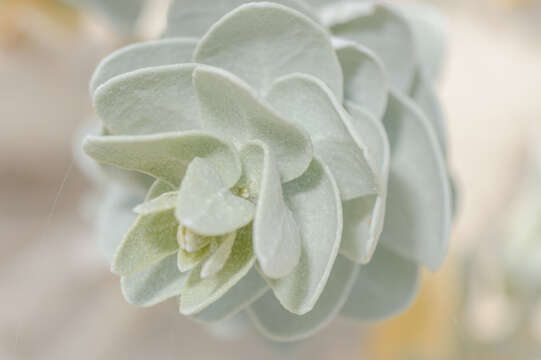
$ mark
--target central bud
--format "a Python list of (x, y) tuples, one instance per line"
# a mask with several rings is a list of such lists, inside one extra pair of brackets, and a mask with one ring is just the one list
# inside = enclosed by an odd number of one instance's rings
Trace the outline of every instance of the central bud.
[(209, 245), (212, 241), (214, 237), (203, 236), (193, 232), (184, 226), (180, 225), (178, 229), (177, 236), (177, 240), (180, 247), (182, 249), (189, 253), (196, 252), (204, 248)]

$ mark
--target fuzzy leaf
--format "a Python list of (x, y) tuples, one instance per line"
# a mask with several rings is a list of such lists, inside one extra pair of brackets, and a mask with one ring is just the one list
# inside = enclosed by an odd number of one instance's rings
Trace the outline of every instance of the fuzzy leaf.
[(247, 144), (241, 151), (241, 158), (247, 171), (254, 171), (257, 175), (247, 174), (254, 179), (258, 185), (258, 193), (257, 208), (253, 228), (253, 238), (255, 255), (264, 274), (268, 277), (275, 279), (281, 278), (289, 274), (299, 262), (300, 254), (300, 238), (299, 229), (290, 210), (285, 203), (280, 178), (276, 164), (268, 148), (262, 142)]
[(316, 17), (305, 3), (299, 0), (273, 0), (269, 1), (251, 0), (173, 0), (168, 13), (168, 25), (164, 37), (177, 37), (181, 36), (200, 37), (204, 35), (209, 29), (214, 24), (222, 17), (239, 6), (249, 2), (271, 2), (281, 4), (301, 12), (315, 19)]
[(194, 131), (189, 132), (151, 135), (133, 137), (125, 136), (88, 137), (83, 145), (86, 153), (97, 161), (106, 164), (112, 165), (129, 170), (134, 170), (147, 174), (164, 181), (174, 188), (178, 188), (189, 164), (196, 157), (207, 159), (214, 167), (220, 175), (221, 179), (226, 186), (232, 186), (239, 180), (241, 173), (240, 160), (236, 151), (232, 145), (212, 135)]
[(175, 208), (177, 201), (178, 192), (169, 192), (161, 195), (151, 200), (138, 205), (134, 210), (134, 212), (140, 215), (143, 215), (159, 211), (170, 210)]
[(409, 24), (398, 9), (387, 3), (371, 0), (362, 2), (337, 4), (332, 12), (329, 8), (327, 13), (328, 17), (324, 22), (329, 25), (333, 35), (353, 41), (370, 49), (383, 61), (385, 68), (389, 73), (391, 84), (402, 91), (407, 91), (411, 85), (416, 67), (416, 58), (414, 37)]
[(121, 286), (124, 297), (129, 303), (143, 307), (149, 307), (155, 305), (180, 294), (187, 278), (187, 274), (182, 274), (177, 267), (176, 259), (176, 255), (171, 255), (157, 263), (138, 273), (121, 278)]
[(337, 259), (326, 286), (313, 310), (306, 314), (301, 316), (293, 314), (285, 310), (273, 295), (272, 293), (268, 293), (252, 305), (249, 314), (258, 329), (266, 336), (275, 341), (299, 341), (307, 338), (313, 335), (335, 318), (348, 298), (348, 296), (355, 282), (357, 275), (360, 266), (354, 264), (348, 260), (339, 256)]
[(348, 102), (347, 108), (352, 117), (356, 127), (368, 146), (368, 159), (379, 176), (380, 182), (380, 190), (378, 194), (357, 198), (343, 203), (344, 223), (344, 230), (340, 253), (353, 261), (359, 263), (365, 263), (369, 262), (378, 243), (384, 224), (390, 163), (390, 147), (386, 132), (382, 123), (358, 106)]
[(179, 39), (172, 39), (144, 42), (133, 44), (117, 50), (109, 55), (100, 62), (93, 75), (90, 85), (90, 91), (93, 94), (99, 86), (111, 79), (119, 75), (145, 68), (166, 65), (178, 64), (191, 62), (192, 56), (198, 40), (193, 39), (181, 38)]
[(419, 4), (402, 2), (396, 4), (407, 19), (413, 31), (418, 58), (423, 72), (433, 81), (437, 80), (442, 70), (445, 54), (445, 48), (447, 35), (446, 22), (441, 13), (434, 7), (428, 4)]
[(397, 253), (415, 262), (419, 262), (434, 270), (440, 267), (448, 250), (452, 215), (452, 205), (450, 185), (444, 158), (435, 133), (427, 120), (416, 105), (401, 95), (393, 94), (390, 99), (389, 105), (384, 121), (391, 147), (391, 168), (385, 225), (381, 238), (381, 242)]
[(155, 199), (166, 193), (174, 191), (175, 189), (165, 182), (160, 180), (155, 180), (151, 187), (149, 189), (145, 198), (145, 202), (147, 202)]
[(196, 65), (192, 64), (181, 64), (179, 65), (166, 65), (142, 69), (115, 77), (98, 88), (94, 94), (94, 106), (104, 125), (111, 135), (138, 135), (191, 130), (199, 128), (199, 111), (192, 83), (192, 75)]
[(354, 102), (368, 111), (378, 120), (382, 118), (387, 104), (388, 90), (389, 84), (383, 65), (376, 55), (366, 48), (353, 42), (345, 41), (335, 41), (335, 47), (344, 75), (344, 96), (347, 101)]
[(213, 276), (217, 273), (222, 270), (230, 255), (236, 238), (236, 232), (225, 235), (222, 237), (221, 242), (216, 249), (205, 262), (202, 267), (200, 276), (204, 279)]
[(174, 215), (174, 210), (170, 209), (139, 216), (136, 222), (126, 235), (122, 243), (116, 252), (113, 263), (111, 268), (113, 273), (124, 276), (133, 274), (143, 270), (178, 251), (177, 235), (178, 223)]
[(137, 218), (137, 215), (131, 210), (142, 201), (142, 195), (127, 188), (116, 184), (108, 185), (103, 203), (99, 206), (98, 211), (96, 229), (98, 245), (108, 262), (112, 262), (116, 251), (122, 242), (125, 235), (131, 227)]
[(208, 323), (217, 323), (229, 319), (255, 302), (269, 290), (268, 285), (255, 268), (252, 268), (248, 274), (241, 280), (228, 292), (217, 301), (196, 315), (192, 316), (196, 320)]
[(254, 205), (250, 202), (233, 194), (228, 186), (224, 185), (218, 173), (210, 162), (197, 157), (190, 164), (180, 188), (177, 202), (176, 215), (181, 224), (199, 235), (208, 236), (216, 236), (230, 233), (247, 225), (253, 220), (255, 209)]
[(330, 170), (321, 161), (314, 159), (310, 167), (303, 176), (284, 186), (284, 192), (288, 206), (292, 211), (301, 234), (301, 257), (299, 263), (292, 273), (279, 280), (269, 280), (270, 285), (283, 307), (295, 314), (302, 315), (312, 310), (326, 285), (340, 247), (342, 232), (342, 209), (339, 191)]
[(363, 321), (379, 321), (397, 314), (404, 310), (411, 304), (418, 289), (419, 281), (419, 270), (416, 264), (396, 255), (382, 246), (379, 246), (372, 260), (368, 265), (362, 266), (354, 286), (347, 301), (342, 310), (341, 314), (348, 318)]
[(326, 30), (307, 17), (289, 8), (274, 3), (250, 3), (240, 7), (220, 19), (202, 39), (198, 45), (194, 58), (196, 62), (218, 67), (239, 76), (259, 92), (267, 91), (277, 78), (293, 73), (301, 72), (315, 76), (325, 82), (341, 103), (343, 99), (343, 82), (342, 73), (338, 59), (332, 47), (330, 38)]
[(446, 156), (447, 150), (447, 132), (445, 122), (445, 118), (438, 98), (436, 92), (425, 74), (420, 69), (416, 74), (412, 88), (410, 92), (411, 96), (415, 102), (422, 110), (433, 127), (436, 133), (442, 151)]
[(210, 245), (207, 246), (197, 251), (193, 252), (188, 252), (181, 248), (178, 252), (177, 261), (178, 268), (182, 273), (187, 272), (192, 270), (201, 263), (204, 259), (208, 258), (210, 250)]
[(268, 145), (276, 158), (283, 182), (294, 179), (302, 174), (308, 166), (312, 157), (312, 150), (309, 136), (294, 124), (283, 119), (267, 106), (258, 100), (258, 96), (245, 84), (233, 75), (218, 69), (209, 67), (200, 67), (194, 73), (194, 85), (201, 105), (202, 127), (207, 130), (229, 139), (239, 146), (253, 140), (260, 140)]
[(221, 298), (251, 270), (255, 262), (252, 248), (251, 227), (239, 230), (230, 257), (222, 270), (215, 275), (206, 279), (202, 279), (200, 275), (202, 266), (201, 264), (192, 271), (181, 294), (180, 305), (180, 312), (185, 315), (192, 315), (200, 312)]
[(378, 182), (364, 155), (366, 148), (352, 123), (352, 119), (338, 102), (325, 84), (312, 76), (301, 74), (293, 74), (282, 78), (276, 81), (266, 98), (283, 117), (293, 121), (307, 130), (311, 137), (316, 155), (329, 167), (337, 182), (343, 200), (348, 200), (356, 197), (377, 193)]

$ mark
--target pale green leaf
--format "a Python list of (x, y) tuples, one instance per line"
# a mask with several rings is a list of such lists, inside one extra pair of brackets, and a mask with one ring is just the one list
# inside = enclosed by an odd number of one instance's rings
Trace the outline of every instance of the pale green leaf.
[(403, 16), (400, 11), (390, 4), (371, 0), (362, 2), (338, 4), (332, 9), (327, 9), (325, 22), (329, 25), (332, 33), (336, 36), (353, 41), (370, 49), (381, 59), (389, 75), (392, 86), (404, 91), (408, 90), (412, 82), (414, 73), (416, 69), (416, 53), (414, 36), (408, 22)]
[(185, 250), (189, 252), (195, 252), (200, 250), (204, 248), (209, 244), (213, 243), (213, 237), (205, 236), (195, 233), (183, 226), (179, 230), (177, 239), (179, 243), (180, 248)]
[(437, 80), (442, 70), (445, 56), (445, 48), (447, 40), (447, 25), (443, 15), (433, 6), (426, 4), (419, 4), (404, 2), (397, 2), (396, 4), (400, 9), (407, 19), (413, 31), (418, 58), (422, 71), (426, 73), (431, 82)]
[(443, 153), (446, 155), (447, 151), (447, 131), (443, 111), (439, 100), (437, 96), (436, 91), (425, 73), (418, 69), (410, 93), (411, 97), (424, 113), (436, 132), (437, 137)]
[(452, 207), (451, 190), (445, 160), (433, 128), (414, 103), (395, 92), (391, 97), (384, 121), (391, 147), (391, 170), (389, 182), (386, 217), (381, 242), (399, 254), (415, 262), (419, 262), (434, 270), (440, 267), (447, 253), (451, 229)]
[(140, 136), (120, 136), (88, 137), (83, 145), (86, 153), (97, 161), (106, 164), (112, 165), (129, 170), (134, 170), (147, 174), (164, 181), (174, 188), (178, 188), (190, 162), (197, 157), (207, 159), (214, 167), (220, 175), (221, 179), (226, 186), (233, 186), (239, 179), (241, 175), (241, 165), (235, 147), (215, 136), (195, 131), (181, 133), (174, 133)]
[(343, 80), (341, 68), (327, 31), (309, 18), (289, 8), (274, 3), (251, 3), (242, 6), (231, 12), (217, 22), (199, 43), (195, 53), (195, 62), (216, 66), (226, 70), (242, 78), (259, 92), (266, 92), (277, 78), (293, 73), (301, 72), (315, 76), (325, 82), (341, 103), (343, 99)]
[(78, 168), (83, 171), (84, 175), (97, 184), (106, 186), (111, 183), (118, 184), (132, 191), (147, 191), (152, 184), (154, 179), (150, 176), (133, 171), (127, 171), (108, 165), (100, 164), (95, 161), (86, 154), (83, 147), (84, 142), (88, 136), (105, 136), (107, 134), (102, 125), (98, 123), (99, 119), (93, 117), (91, 120), (81, 126), (77, 131), (74, 142), (74, 161)]
[(419, 270), (416, 264), (396, 255), (382, 246), (379, 246), (371, 262), (367, 265), (362, 266), (348, 300), (344, 306), (341, 313), (345, 317), (359, 321), (378, 321), (394, 316), (406, 309), (413, 301), (419, 286)]
[[(289, 274), (299, 262), (300, 254), (300, 233), (291, 211), (285, 203), (280, 177), (275, 161), (269, 149), (262, 142), (247, 144), (241, 150), (241, 158), (243, 162), (245, 171), (253, 171), (257, 174), (248, 174), (259, 186), (256, 213), (253, 226), (253, 235), (254, 251), (259, 265), (266, 276), (275, 279), (281, 278)], [(260, 170), (257, 164), (261, 164)]]
[(138, 135), (191, 130), (199, 128), (199, 111), (192, 83), (192, 75), (196, 64), (181, 64), (177, 65), (166, 65), (142, 69), (115, 77), (99, 87), (94, 94), (94, 106), (105, 127), (111, 135)]
[(254, 219), (255, 206), (249, 201), (235, 195), (231, 191), (223, 182), (215, 168), (207, 161), (197, 157), (190, 164), (180, 188), (177, 202), (176, 215), (181, 224), (197, 234), (205, 236), (215, 236), (227, 234), (247, 225)]
[(145, 198), (145, 202), (147, 202), (157, 198), (162, 195), (166, 193), (174, 191), (175, 189), (170, 185), (166, 182), (159, 180), (155, 180), (151, 187), (149, 189)]
[(369, 196), (380, 192), (380, 180), (375, 173), (365, 157), (363, 152), (355, 142), (346, 142), (334, 139), (323, 139), (314, 142), (315, 154), (328, 165), (335, 178), (339, 188), (342, 200), (346, 201), (352, 199), (365, 196)]
[(283, 307), (290, 312), (300, 315), (308, 313), (316, 304), (326, 285), (340, 247), (342, 232), (342, 209), (339, 191), (335, 181), (330, 171), (321, 161), (314, 159), (310, 167), (303, 176), (284, 186), (286, 201), (293, 214), (301, 233), (301, 257), (299, 263), (292, 273), (279, 280), (269, 280), (270, 285)]
[(108, 262), (112, 262), (116, 251), (122, 242), (124, 237), (135, 221), (138, 216), (131, 210), (142, 201), (142, 195), (138, 192), (120, 185), (114, 184), (110, 184), (107, 188), (103, 201), (97, 209), (96, 230), (96, 234), (98, 245)]
[(344, 221), (344, 230), (340, 253), (356, 263), (365, 263), (369, 262), (378, 243), (384, 224), (388, 181), (390, 166), (390, 147), (386, 132), (383, 124), (357, 105), (347, 102), (347, 108), (352, 116), (354, 124), (365, 141), (369, 150), (368, 159), (380, 177), (380, 190), (378, 194), (350, 200), (343, 203)]
[(161, 195), (151, 200), (138, 205), (133, 211), (139, 215), (144, 215), (155, 212), (174, 209), (176, 207), (178, 192), (169, 192)]
[(282, 181), (289, 181), (301, 175), (307, 169), (312, 157), (312, 149), (308, 134), (294, 124), (283, 119), (270, 108), (259, 100), (257, 95), (245, 84), (233, 75), (218, 69), (209, 67), (199, 67), (194, 73), (194, 83), (201, 108), (201, 119), (202, 127), (207, 130), (229, 139), (239, 146), (253, 140), (260, 140), (269, 146), (278, 163)]
[(187, 274), (182, 274), (177, 267), (176, 259), (176, 255), (171, 255), (166, 258), (142, 271), (132, 275), (121, 278), (121, 286), (124, 297), (129, 303), (143, 307), (149, 307), (162, 302), (172, 297), (178, 296), (182, 290), (185, 282), (187, 278)]
[(272, 293), (268, 293), (252, 305), (249, 314), (258, 329), (266, 336), (275, 341), (298, 341), (303, 340), (313, 335), (333, 320), (340, 311), (347, 299), (356, 279), (359, 267), (348, 260), (339, 256), (335, 263), (327, 284), (317, 303), (309, 313), (299, 316), (284, 309)]
[(199, 313), (191, 317), (196, 320), (208, 323), (217, 323), (231, 318), (255, 302), (269, 290), (268, 285), (255, 268), (252, 268), (248, 274), (242, 279), (229, 291), (217, 301)]
[(223, 269), (228, 259), (231, 254), (232, 250), (236, 237), (237, 233), (235, 232), (225, 235), (219, 240), (220, 242), (215, 250), (204, 263), (200, 275), (203, 280), (212, 276), (213, 276)]
[(180, 305), (180, 312), (185, 315), (192, 315), (200, 312), (221, 298), (251, 270), (255, 262), (252, 245), (251, 227), (247, 227), (239, 231), (233, 247), (231, 255), (228, 260), (223, 269), (215, 275), (206, 279), (202, 279), (200, 275), (202, 266), (201, 264), (192, 271), (181, 294)]
[(136, 43), (122, 48), (115, 51), (102, 60), (94, 72), (90, 85), (90, 90), (92, 95), (98, 87), (116, 76), (145, 68), (166, 65), (178, 64), (191, 62), (193, 53), (197, 42), (195, 39), (180, 38)]
[(177, 252), (178, 248), (177, 237), (178, 223), (174, 215), (174, 210), (170, 209), (139, 216), (136, 222), (128, 232), (116, 252), (111, 269), (113, 273), (124, 276), (133, 274), (142, 270)]
[(181, 36), (200, 37), (204, 35), (214, 23), (229, 12), (241, 5), (250, 2), (271, 2), (281, 4), (296, 10), (316, 19), (316, 17), (305, 3), (299, 0), (273, 0), (269, 1), (251, 0), (173, 0), (169, 9), (168, 16), (168, 25), (164, 37), (177, 37)]
[(189, 252), (181, 248), (178, 252), (177, 261), (178, 269), (182, 272), (187, 272), (194, 269), (197, 266), (205, 259), (209, 256), (210, 250), (211, 245), (207, 245), (207, 246), (197, 251), (193, 252)]
[(311, 136), (315, 153), (331, 170), (337, 182), (343, 201), (378, 192), (378, 180), (365, 157), (366, 147), (358, 134), (351, 118), (324, 83), (310, 75), (298, 74), (292, 74), (276, 80), (266, 98), (282, 116), (305, 128)]
[(367, 110), (377, 119), (381, 119), (385, 111), (388, 95), (388, 80), (383, 65), (374, 53), (367, 48), (353, 42), (338, 40), (334, 42), (336, 51), (344, 74), (344, 99), (355, 103)]

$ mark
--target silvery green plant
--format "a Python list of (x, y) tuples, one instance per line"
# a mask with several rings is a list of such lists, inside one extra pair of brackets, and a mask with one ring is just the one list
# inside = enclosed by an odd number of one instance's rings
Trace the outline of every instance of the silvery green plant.
[(417, 292), (420, 268), (439, 269), (448, 249), (452, 210), (452, 197), (445, 155), (444, 123), (433, 88), (441, 64), (443, 35), (437, 15), (425, 9), (376, 1), (308, 5), (296, 0), (266, 2), (234, 0), (174, 0), (169, 10), (167, 30), (161, 40), (134, 44), (112, 53), (99, 64), (90, 85), (96, 111), (103, 124), (99, 134), (85, 139), (84, 151), (101, 165), (109, 191), (100, 213), (101, 246), (111, 263), (112, 272), (121, 276), (122, 292), (128, 302), (146, 308), (176, 296), (181, 314), (212, 324), (244, 311), (263, 334), (276, 341), (300, 340), (311, 335), (339, 315), (360, 321), (375, 321), (397, 314), (409, 305)]

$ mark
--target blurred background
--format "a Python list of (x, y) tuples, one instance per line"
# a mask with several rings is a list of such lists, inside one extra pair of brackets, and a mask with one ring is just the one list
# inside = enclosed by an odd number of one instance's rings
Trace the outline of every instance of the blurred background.
[(122, 299), (117, 278), (110, 273), (93, 239), (93, 220), (85, 212), (83, 198), (93, 197), (92, 187), (72, 161), (74, 134), (92, 112), (88, 92), (88, 81), (97, 62), (110, 51), (135, 40), (159, 35), (167, 0), (151, 1), (137, 13), (121, 19), (107, 18), (99, 6), (83, 7), (63, 4), (54, 0), (0, 0), (0, 229), (0, 359), (13, 360), (42, 359), (193, 359), (273, 359), (277, 358), (399, 360), (527, 360), (541, 357), (541, 0), (450, 0), (430, 1), (448, 17), (449, 40), (447, 61), (440, 92), (447, 112), (451, 165), (460, 189), (459, 209), (453, 236), (453, 248), (444, 268), (436, 274), (425, 274), (421, 296), (406, 314), (381, 324), (360, 326), (339, 320), (312, 339), (303, 344), (279, 347), (263, 342), (251, 331), (242, 331), (232, 326), (210, 330), (176, 315), (174, 302), (143, 310), (130, 306)]

